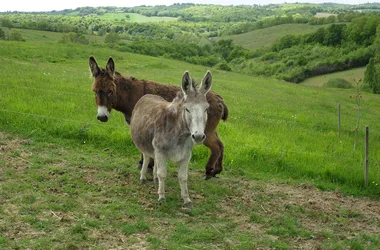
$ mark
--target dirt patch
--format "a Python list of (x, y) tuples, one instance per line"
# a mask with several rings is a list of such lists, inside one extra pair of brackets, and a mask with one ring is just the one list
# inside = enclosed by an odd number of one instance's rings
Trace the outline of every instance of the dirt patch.
[(4, 159), (4, 163), (0, 162), (1, 165), (3, 165), (0, 169), (0, 179), (3, 174), (6, 168), (9, 168), (13, 170), (17, 173), (23, 171), (30, 166), (31, 162), (27, 159), (30, 157), (31, 153), (27, 152), (22, 149), (21, 145), (26, 145), (30, 144), (30, 140), (14, 138), (3, 132), (0, 132), (0, 159)]

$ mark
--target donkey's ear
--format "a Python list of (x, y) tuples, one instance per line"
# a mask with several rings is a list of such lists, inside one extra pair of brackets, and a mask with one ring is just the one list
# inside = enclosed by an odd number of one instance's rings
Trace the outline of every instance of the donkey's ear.
[(205, 75), (202, 80), (201, 84), (199, 88), (199, 91), (205, 95), (206, 95), (209, 90), (211, 89), (212, 83), (212, 75), (210, 71), (208, 69)]
[(113, 60), (112, 57), (110, 57), (107, 63), (106, 68), (107, 72), (111, 74), (112, 75), (114, 74), (115, 70), (115, 65)]
[(97, 77), (100, 73), (100, 68), (99, 68), (97, 63), (94, 57), (92, 55), (89, 59), (89, 66), (93, 77)]
[(193, 86), (191, 77), (190, 76), (188, 71), (185, 71), (184, 75), (183, 73), (182, 82), (182, 90), (185, 95), (188, 95), (189, 92), (193, 90)]

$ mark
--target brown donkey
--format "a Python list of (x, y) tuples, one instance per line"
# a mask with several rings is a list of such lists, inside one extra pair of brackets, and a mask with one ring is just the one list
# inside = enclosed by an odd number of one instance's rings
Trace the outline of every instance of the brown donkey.
[[(156, 82), (148, 80), (138, 80), (131, 76), (127, 77), (115, 71), (115, 65), (113, 59), (109, 58), (105, 69), (99, 67), (94, 57), (92, 55), (89, 60), (90, 69), (94, 78), (92, 89), (95, 93), (95, 98), (98, 109), (97, 119), (103, 122), (107, 122), (112, 108), (124, 114), (126, 122), (130, 124), (132, 112), (138, 100), (143, 96), (147, 94), (159, 95), (167, 101), (171, 102), (181, 90), (179, 86), (160, 84)], [(203, 144), (211, 149), (211, 154), (206, 166), (206, 179), (214, 177), (222, 171), (222, 164), (224, 152), (224, 146), (218, 136), (216, 129), (221, 119), (225, 121), (228, 117), (228, 109), (221, 96), (209, 90), (206, 96), (209, 105), (208, 114), (208, 118), (205, 131), (206, 137)]]
[(209, 71), (205, 75), (199, 88), (195, 86), (187, 70), (182, 77), (182, 94), (170, 102), (157, 95), (146, 94), (138, 101), (132, 113), (131, 124), (131, 136), (134, 143), (143, 155), (143, 164), (140, 179), (141, 183), (146, 182), (146, 173), (149, 162), (154, 159), (154, 168), (153, 173), (155, 181), (158, 177), (159, 186), (158, 191), (159, 201), (165, 200), (165, 180), (167, 175), (166, 162), (170, 161), (178, 164), (178, 177), (185, 208), (192, 208), (192, 203), (189, 197), (187, 184), (188, 176), (188, 165), (190, 161), (192, 149), (195, 144), (200, 144), (206, 139), (205, 131), (207, 119), (207, 111), (209, 107), (206, 97), (206, 93), (210, 90), (212, 83), (212, 77)]

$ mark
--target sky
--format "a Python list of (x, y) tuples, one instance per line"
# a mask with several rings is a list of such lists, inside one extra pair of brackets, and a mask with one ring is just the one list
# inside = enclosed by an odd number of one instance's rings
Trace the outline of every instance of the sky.
[(291, 3), (298, 2), (319, 3), (330, 2), (352, 4), (357, 4), (371, 2), (380, 2), (380, 0), (258, 0), (254, 1), (244, 0), (187, 0), (183, 1), (179, 0), (141, 0), (137, 1), (119, 0), (62, 0), (57, 1), (53, 0), (4, 0), (0, 5), (0, 12), (11, 11), (47, 11), (69, 9), (74, 9), (78, 7), (82, 7), (89, 6), (94, 7), (105, 6), (130, 7), (144, 5), (171, 5), (174, 3), (195, 3), (210, 4), (233, 5), (238, 5), (242, 4), (249, 5), (257, 4), (264, 5), (272, 3), (285, 3), (283, 2)]

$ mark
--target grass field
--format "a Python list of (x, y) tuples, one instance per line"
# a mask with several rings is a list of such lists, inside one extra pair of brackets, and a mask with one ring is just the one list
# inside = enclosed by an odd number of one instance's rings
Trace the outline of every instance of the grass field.
[(324, 12), (319, 12), (315, 14), (314, 17), (319, 18), (326, 18), (333, 15), (333, 16), (337, 16), (337, 14), (333, 14)]
[(269, 28), (256, 30), (238, 35), (224, 36), (219, 39), (233, 39), (234, 43), (248, 49), (252, 50), (264, 47), (270, 46), (275, 42), (281, 37), (288, 34), (295, 34), (293, 35), (300, 34), (309, 33), (317, 30), (319, 28), (324, 26), (322, 25), (295, 24), (285, 24), (281, 25), (275, 26)]
[[(22, 29), (12, 28), (12, 30), (16, 30), (20, 32), (25, 40), (29, 42), (48, 43), (57, 43), (57, 41), (61, 40), (62, 37), (64, 33), (58, 32), (43, 31), (26, 29)], [(88, 38), (90, 43), (104, 43), (104, 36), (91, 35), (87, 35)], [(11, 30), (3, 27), (4, 32), (8, 35)]]
[[(150, 17), (146, 16), (136, 13), (107, 13), (105, 14), (97, 17), (104, 20), (113, 21), (117, 20), (119, 21), (123, 20), (127, 21), (140, 22), (152, 22), (171, 21), (175, 21), (179, 20), (177, 18), (169, 17), (155, 17), (157, 16)], [(130, 16), (128, 17), (130, 18), (126, 18), (126, 15)]]
[(310, 86), (321, 87), (325, 85), (329, 79), (333, 79), (338, 78), (344, 79), (352, 83), (353, 87), (355, 87), (355, 80), (364, 79), (365, 66), (360, 68), (357, 68), (349, 70), (338, 72), (333, 73), (309, 78), (299, 84), (301, 84), (306, 86)]
[[(228, 121), (219, 125), (218, 132), (225, 145), (224, 170), (219, 178), (203, 181), (204, 167), (209, 154), (204, 146), (194, 148), (190, 169), (189, 191), (195, 207), (189, 212), (181, 211), (181, 202), (175, 167), (169, 166), (166, 204), (157, 204), (156, 186), (152, 184), (140, 185), (136, 166), (140, 156), (129, 136), (129, 129), (120, 113), (113, 112), (108, 123), (96, 122), (96, 111), (88, 66), (88, 56), (95, 56), (100, 65), (104, 65), (109, 56), (113, 56), (117, 71), (140, 78), (178, 85), (185, 69), (198, 80), (204, 75), (206, 68), (177, 61), (118, 52), (110, 49), (89, 46), (36, 42), (18, 42), (0, 41), (0, 57), (2, 64), (0, 81), (0, 248), (37, 249), (41, 248), (76, 249), (90, 248), (97, 249), (119, 248), (124, 249), (296, 249), (378, 249), (380, 245), (380, 153), (380, 132), (378, 118), (380, 114), (380, 96), (363, 92), (360, 123), (355, 154), (353, 150), (357, 117), (357, 104), (351, 97), (355, 90), (326, 89), (286, 83), (267, 78), (258, 78), (211, 69), (213, 76), (213, 90), (222, 95), (229, 107), (230, 113)], [(364, 125), (370, 125), (370, 179), (368, 188), (363, 188), (364, 140)], [(339, 102), (342, 108), (341, 137), (337, 136), (336, 106)]]

